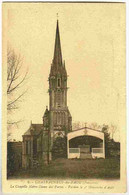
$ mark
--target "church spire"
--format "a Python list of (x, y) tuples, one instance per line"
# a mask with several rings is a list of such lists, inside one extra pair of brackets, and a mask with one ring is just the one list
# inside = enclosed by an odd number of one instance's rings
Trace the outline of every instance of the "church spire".
[(55, 43), (54, 56), (53, 61), (56, 66), (58, 66), (62, 65), (62, 56), (61, 47), (60, 38), (59, 29), (58, 18), (57, 21), (56, 34)]
[(60, 40), (59, 25), (58, 18), (57, 21), (56, 31), (55, 42), (54, 55), (51, 66), (50, 75), (48, 76), (56, 76), (57, 74), (60, 75), (58, 74), (65, 76), (67, 76), (67, 74), (62, 58), (61, 45)]

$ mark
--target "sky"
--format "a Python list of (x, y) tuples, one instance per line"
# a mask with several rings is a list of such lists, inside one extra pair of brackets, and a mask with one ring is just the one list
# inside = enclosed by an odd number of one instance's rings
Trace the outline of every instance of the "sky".
[[(96, 122), (100, 125), (105, 124), (111, 124), (116, 125), (121, 135), (124, 130), (125, 132), (125, 12), (125, 8), (124, 4), (108, 3), (68, 3), (61, 4), (57, 3), (31, 3), (11, 4), (10, 2), (6, 8), (8, 16), (5, 22), (7, 26), (7, 41), (11, 47), (15, 50), (15, 53), (20, 54), (23, 58), (22, 75), (28, 70), (28, 78), (23, 86), (20, 88), (21, 92), (28, 89), (22, 100), (19, 104), (19, 109), (12, 114), (12, 118), (23, 121), (18, 126), (13, 129), (12, 137), (17, 140), (21, 140), (22, 136), (29, 127), (32, 119), (32, 123), (42, 123), (42, 118), (46, 106), (49, 105), (48, 84), (48, 78), (51, 64), (54, 52), (54, 47), (56, 28), (57, 13), (58, 13), (60, 36), (61, 39), (62, 55), (65, 62), (68, 76), (68, 106), (71, 113), (73, 122), (77, 121), (91, 123)], [(116, 139), (117, 141), (120, 135), (116, 134)]]

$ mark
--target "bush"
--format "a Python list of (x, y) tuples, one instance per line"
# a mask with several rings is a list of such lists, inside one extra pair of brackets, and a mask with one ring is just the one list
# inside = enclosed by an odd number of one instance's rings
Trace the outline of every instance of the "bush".
[(52, 152), (52, 156), (54, 159), (59, 158), (66, 158), (67, 156), (67, 138), (65, 137), (57, 137), (54, 142), (53, 145)]

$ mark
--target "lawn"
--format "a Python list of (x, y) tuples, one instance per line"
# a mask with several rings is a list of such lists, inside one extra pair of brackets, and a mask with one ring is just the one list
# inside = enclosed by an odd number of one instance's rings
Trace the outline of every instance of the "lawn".
[(47, 177), (56, 178), (69, 178), (82, 179), (86, 178), (111, 179), (119, 179), (120, 177), (120, 160), (117, 158), (113, 158), (111, 159), (84, 159), (86, 160), (80, 159), (58, 159), (51, 161), (52, 162), (48, 165), (44, 165), (41, 167), (36, 168), (38, 169), (24, 170), (19, 170), (19, 172), (9, 178), (9, 179), (14, 178), (49, 178)]

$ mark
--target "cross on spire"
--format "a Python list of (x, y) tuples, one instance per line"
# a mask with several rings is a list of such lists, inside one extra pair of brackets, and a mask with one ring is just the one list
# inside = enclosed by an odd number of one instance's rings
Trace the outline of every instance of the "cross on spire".
[(58, 13), (56, 14), (57, 16), (57, 21), (58, 19)]

